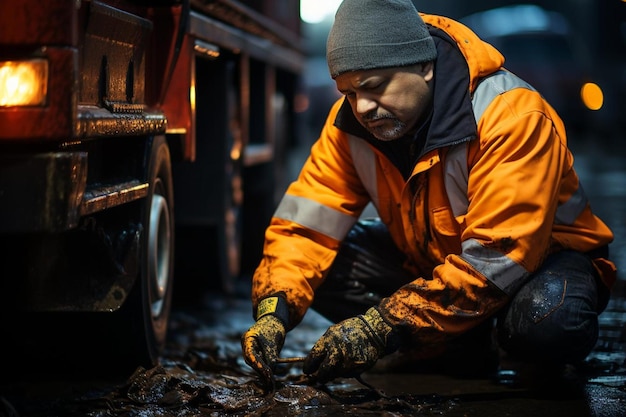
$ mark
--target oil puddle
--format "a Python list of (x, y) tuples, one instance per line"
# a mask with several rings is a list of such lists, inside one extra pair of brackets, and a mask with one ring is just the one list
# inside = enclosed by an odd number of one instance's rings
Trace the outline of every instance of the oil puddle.
[(364, 386), (353, 380), (339, 380), (332, 384), (321, 386), (309, 386), (302, 378), (291, 374), (281, 377), (274, 392), (266, 393), (257, 384), (256, 376), (234, 368), (227, 363), (210, 357), (210, 366), (214, 371), (198, 371), (181, 362), (170, 362), (151, 369), (140, 368), (120, 387), (102, 396), (79, 398), (54, 410), (60, 415), (69, 416), (88, 415), (94, 417), (107, 417), (113, 415), (151, 417), (220, 416), (341, 416), (347, 415), (370, 416), (411, 416), (427, 412), (443, 415), (455, 407), (455, 402), (448, 400), (440, 401), (414, 396), (387, 396), (375, 390)]

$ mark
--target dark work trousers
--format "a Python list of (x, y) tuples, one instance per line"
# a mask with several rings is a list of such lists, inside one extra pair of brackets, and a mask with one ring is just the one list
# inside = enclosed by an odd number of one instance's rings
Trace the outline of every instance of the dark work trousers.
[[(460, 337), (474, 340), (471, 336), (472, 332), (491, 338), (494, 320), (498, 344), (509, 356), (523, 361), (559, 363), (575, 363), (584, 359), (594, 347), (598, 337), (598, 315), (606, 306), (608, 299), (608, 290), (601, 282), (589, 256), (575, 251), (562, 251), (549, 256), (537, 272), (533, 274), (512, 299), (494, 318), (491, 328), (487, 328), (486, 323)], [(404, 256), (393, 243), (385, 226), (377, 219), (361, 219), (351, 230), (343, 243), (323, 285), (316, 292), (312, 308), (333, 322), (360, 314), (413, 279), (402, 267)]]

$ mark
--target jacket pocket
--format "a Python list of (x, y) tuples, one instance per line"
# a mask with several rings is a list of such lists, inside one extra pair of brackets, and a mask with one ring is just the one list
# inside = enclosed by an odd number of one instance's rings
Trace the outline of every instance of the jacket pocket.
[(458, 236), (460, 232), (460, 228), (454, 217), (452, 212), (449, 207), (443, 206), (432, 210), (432, 225), (434, 234), (446, 236)]
[(437, 254), (440, 259), (444, 259), (448, 254), (454, 253), (457, 254), (461, 252), (460, 233), (460, 227), (455, 218), (450, 208), (446, 206), (436, 208), (431, 210), (431, 232), (433, 243), (436, 245), (433, 249)]

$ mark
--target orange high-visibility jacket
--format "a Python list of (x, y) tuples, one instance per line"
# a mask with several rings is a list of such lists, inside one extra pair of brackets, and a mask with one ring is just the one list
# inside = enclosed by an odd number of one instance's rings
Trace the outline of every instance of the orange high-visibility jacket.
[[(606, 245), (614, 239), (608, 227), (593, 214), (573, 166), (573, 157), (567, 147), (564, 125), (552, 107), (528, 84), (503, 68), (504, 57), (460, 23), (440, 16), (422, 15), (437, 44), (438, 56), (435, 68), (434, 110), (424, 149), (408, 180), (359, 126), (343, 98), (335, 104), (297, 180), (289, 186), (266, 231), (263, 259), (253, 277), (253, 303), (255, 310), (259, 300), (282, 292), (289, 308), (289, 327), (296, 326), (312, 303), (315, 289), (322, 283), (341, 242), (371, 200), (398, 247), (409, 257), (405, 266), (416, 278), (383, 300), (380, 305), (389, 320), (408, 329), (413, 338), (426, 345), (469, 330), (503, 306), (551, 252), (566, 249), (589, 252)], [(597, 258), (596, 264), (608, 286), (615, 278), (615, 267), (609, 260)], [(452, 67), (462, 76), (449, 79)]]

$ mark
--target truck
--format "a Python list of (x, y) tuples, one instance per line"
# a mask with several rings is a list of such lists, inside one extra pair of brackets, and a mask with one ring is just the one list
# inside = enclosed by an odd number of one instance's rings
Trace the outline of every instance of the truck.
[(263, 234), (277, 200), (277, 190), (283, 177), (286, 155), (296, 133), (297, 117), (295, 109), (300, 75), (304, 65), (298, 2), (290, 0), (24, 0), (0, 3), (0, 269), (0, 330), (5, 351), (45, 366), (54, 361), (81, 369), (86, 360), (106, 371), (156, 365), (164, 347), (173, 304), (196, 301), (213, 288), (231, 291), (237, 279), (260, 258)]

